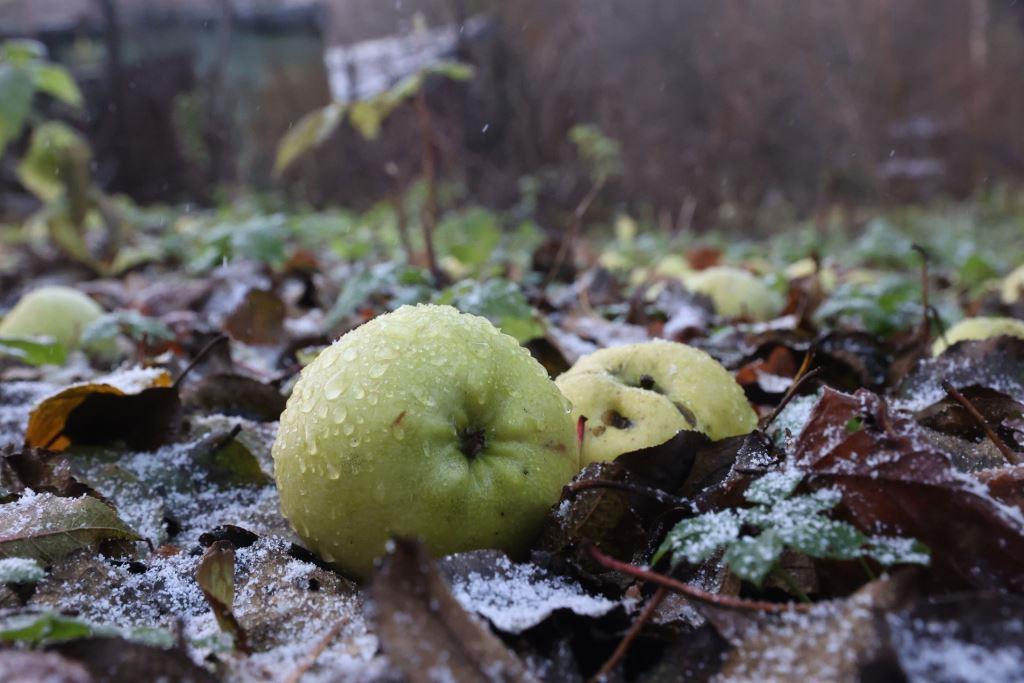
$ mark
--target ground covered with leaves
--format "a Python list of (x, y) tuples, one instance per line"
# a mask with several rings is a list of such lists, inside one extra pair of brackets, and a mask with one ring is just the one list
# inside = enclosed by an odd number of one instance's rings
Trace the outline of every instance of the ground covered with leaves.
[[(0, 337), (0, 678), (7, 680), (380, 681), (691, 681), (1024, 680), (1024, 339), (1007, 335), (943, 345), (945, 330), (960, 317), (987, 315), (1024, 319), (1024, 275), (1005, 277), (1024, 262), (1024, 213), (993, 201), (882, 215), (852, 234), (797, 227), (769, 240), (740, 240), (728, 235), (662, 234), (621, 215), (606, 234), (560, 242), (509, 215), (471, 208), (448, 212), (435, 231), (438, 270), (417, 265), (424, 246), (399, 233), (388, 213), (274, 212), (250, 203), (210, 212), (133, 209), (136, 228), (112, 261), (84, 266), (31, 231), (6, 234), (0, 265), (1, 309), (43, 284), (70, 284), (105, 309), (72, 346), (49, 338)], [(340, 334), (405, 303), (430, 301), (485, 316), (525, 345), (554, 377), (593, 350), (657, 338), (686, 342), (707, 351), (733, 373), (761, 418), (758, 430), (719, 441), (686, 430), (662, 444), (586, 467), (565, 490), (528, 556), (511, 558), (490, 549), (431, 559), (414, 539), (398, 539), (372, 578), (360, 585), (305, 549), (279, 511), (270, 452), (283, 406), (301, 368)], [(699, 287), (695, 275), (725, 263), (745, 270), (760, 284), (758, 299), (727, 300)]]

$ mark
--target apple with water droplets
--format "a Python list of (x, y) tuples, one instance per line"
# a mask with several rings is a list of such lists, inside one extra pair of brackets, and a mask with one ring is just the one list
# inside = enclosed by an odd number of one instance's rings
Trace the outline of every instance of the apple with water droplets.
[(581, 459), (583, 464), (613, 460), (621, 454), (661, 444), (682, 430), (699, 431), (715, 440), (748, 433), (757, 426), (757, 417), (747, 400), (743, 390), (725, 368), (704, 351), (679, 343), (661, 340), (603, 349), (583, 357), (556, 380), (558, 387), (572, 403), (574, 418), (586, 417)]
[(310, 548), (348, 574), (366, 577), (391, 536), (421, 537), (434, 555), (481, 548), (497, 548), (516, 555), (526, 550), (564, 487), (579, 470), (579, 458), (570, 406), (545, 371), (515, 339), (498, 331), (486, 318), (464, 314), (449, 306), (409, 305), (369, 321), (328, 347), (303, 371), (288, 402), (273, 449), (274, 467), (283, 513)]

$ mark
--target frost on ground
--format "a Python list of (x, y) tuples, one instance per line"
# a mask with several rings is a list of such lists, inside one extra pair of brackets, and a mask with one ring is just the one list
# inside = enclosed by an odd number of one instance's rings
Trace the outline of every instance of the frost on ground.
[[(330, 637), (311, 674), (302, 680), (334, 680), (384, 666), (374, 661), (377, 639), (367, 631), (361, 596), (355, 586), (333, 573), (289, 555), (290, 544), (280, 539), (260, 539), (250, 546), (236, 550), (235, 560), (235, 615), (248, 634), (255, 653), (246, 659), (225, 657), (227, 680), (270, 680), (299, 666), (323, 639)], [(228, 653), (231, 645), (223, 636), (194, 578), (202, 549), (198, 547), (173, 554), (154, 553), (143, 562), (112, 564), (93, 555), (74, 555), (54, 567), (50, 575), (40, 583), (30, 607), (70, 612), (93, 624), (113, 627), (131, 634), (160, 629), (172, 635), (179, 624), (189, 653), (199, 663), (209, 652)]]
[[(580, 616), (601, 617), (622, 603), (587, 593), (578, 583), (567, 578), (551, 574), (534, 565), (514, 563), (501, 553), (483, 553), (488, 559), (469, 571), (461, 572), (451, 578), (452, 592), (463, 608), (486, 618), (499, 630), (507, 633), (518, 634), (541, 623), (557, 610), (566, 609)], [(457, 567), (461, 564), (459, 555), (445, 561), (448, 567)]]

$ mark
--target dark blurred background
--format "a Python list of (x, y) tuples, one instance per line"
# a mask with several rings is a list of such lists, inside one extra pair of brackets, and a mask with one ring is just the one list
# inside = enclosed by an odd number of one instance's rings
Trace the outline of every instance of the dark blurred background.
[(593, 124), (620, 144), (623, 170), (602, 194), (602, 202), (635, 204), (664, 224), (679, 228), (710, 215), (763, 216), (767, 208), (807, 217), (846, 204), (922, 201), (939, 195), (961, 197), (1024, 174), (1024, 3), (1006, 0), (70, 0), (0, 0), (0, 37), (34, 37), (46, 44), (53, 58), (69, 67), (87, 95), (87, 111), (74, 122), (94, 145), (97, 177), (107, 191), (125, 193), (139, 202), (190, 201), (208, 204), (239, 192), (278, 192), (315, 206), (330, 204), (364, 207), (400, 189), (419, 170), (420, 144), (410, 104), (386, 119), (380, 140), (368, 143), (347, 125), (277, 179), (272, 172), (277, 142), (304, 114), (331, 101), (370, 94), (432, 60), (457, 59), (474, 65), (477, 76), (461, 83), (440, 78), (426, 93), (434, 122), (441, 175), (463, 184), (473, 201), (503, 209), (518, 200), (524, 175), (543, 179), (540, 202), (558, 208), (575, 206), (587, 189), (586, 171), (567, 135), (575, 124)]

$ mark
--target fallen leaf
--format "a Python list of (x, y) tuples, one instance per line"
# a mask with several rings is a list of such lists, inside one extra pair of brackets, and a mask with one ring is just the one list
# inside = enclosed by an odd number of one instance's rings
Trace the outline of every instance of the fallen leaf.
[(213, 543), (207, 550), (197, 566), (195, 578), (222, 631), (229, 633), (233, 636), (236, 649), (244, 653), (250, 652), (246, 632), (237, 621), (233, 613), (234, 595), (234, 578), (235, 556), (234, 547), (229, 541), (221, 540)]
[(374, 622), (384, 652), (411, 683), (432, 683), (438, 680), (488, 683), (536, 680), (519, 659), (481, 622), (463, 610), (420, 542), (395, 539), (392, 549), (373, 578), (370, 590), (374, 603)]
[(518, 634), (535, 627), (547, 620), (555, 611), (565, 611), (589, 619), (604, 616), (621, 605), (617, 602), (598, 595), (591, 595), (577, 582), (567, 577), (557, 575), (534, 564), (513, 562), (499, 550), (480, 550), (448, 556), (438, 562), (438, 569), (451, 587), (452, 593), (464, 609), (487, 619), (496, 628), (505, 633)]
[(280, 298), (273, 292), (261, 289), (253, 288), (248, 290), (243, 299), (224, 321), (223, 328), (232, 338), (247, 344), (260, 345), (273, 345), (283, 343), (285, 339), (284, 331), (285, 307)]
[(23, 557), (35, 559), (44, 564), (52, 564), (74, 551), (84, 548), (94, 548), (105, 541), (134, 541), (142, 539), (121, 520), (112, 508), (94, 497), (64, 498), (45, 493), (27, 493), (14, 502), (0, 505), (0, 557)]
[(732, 683), (771, 681), (801, 683), (808, 681), (859, 682), (861, 666), (876, 659), (885, 644), (884, 634), (878, 626), (878, 618), (888, 611), (900, 606), (906, 601), (908, 593), (907, 581), (884, 578), (868, 584), (855, 594), (844, 600), (817, 604), (808, 612), (788, 612), (777, 615), (736, 620), (719, 614), (721, 609), (703, 608), (709, 619), (733, 648), (726, 656), (716, 679)]
[(185, 408), (196, 412), (215, 413), (240, 417), (256, 421), (270, 422), (278, 420), (285, 407), (286, 399), (275, 385), (263, 382), (241, 375), (230, 373), (213, 373), (205, 376), (195, 384), (187, 387), (183, 392), (182, 400)]
[(814, 486), (835, 486), (843, 494), (843, 506), (853, 522), (863, 533), (913, 537), (932, 549), (932, 565), (927, 574), (941, 586), (1024, 590), (1024, 520), (1019, 511), (997, 502), (982, 484), (955, 469), (949, 455), (936, 449), (921, 433), (921, 428), (906, 414), (890, 413), (883, 399), (863, 389), (852, 396), (826, 389), (794, 447), (794, 459), (798, 467), (807, 471)]
[(131, 448), (150, 450), (170, 440), (180, 429), (180, 399), (167, 371), (152, 369), (138, 369), (105, 376), (93, 381), (73, 385), (43, 399), (31, 412), (24, 440), (28, 446), (57, 451), (65, 450), (72, 444), (101, 444), (123, 439)]
[(184, 651), (177, 649), (165, 649), (150, 646), (117, 637), (92, 637), (70, 641), (52, 646), (50, 650), (79, 663), (91, 674), (97, 683), (129, 681), (175, 681), (181, 683), (215, 683), (216, 679), (210, 672), (194, 663)]

